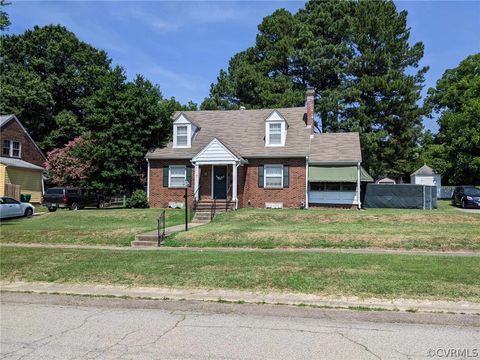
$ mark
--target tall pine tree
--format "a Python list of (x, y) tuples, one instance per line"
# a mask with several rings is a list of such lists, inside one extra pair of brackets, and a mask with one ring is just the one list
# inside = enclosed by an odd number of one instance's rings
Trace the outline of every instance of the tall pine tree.
[(317, 90), (315, 109), (321, 121), (318, 127), (322, 132), (359, 131), (361, 135), (364, 164), (373, 175), (407, 176), (412, 170), (418, 153), (418, 142), (422, 128), (421, 118), (427, 112), (418, 103), (427, 67), (419, 68), (419, 62), (423, 56), (423, 43), (410, 45), (406, 11), (398, 12), (392, 1), (365, 1), (346, 2), (311, 1), (294, 16), (285, 10), (278, 10), (260, 24), (255, 45), (231, 58), (228, 71), (221, 71), (216, 84), (212, 84), (210, 97), (202, 103), (203, 108), (246, 106), (251, 107), (265, 107), (298, 106), (303, 104), (305, 87), (312, 86)]

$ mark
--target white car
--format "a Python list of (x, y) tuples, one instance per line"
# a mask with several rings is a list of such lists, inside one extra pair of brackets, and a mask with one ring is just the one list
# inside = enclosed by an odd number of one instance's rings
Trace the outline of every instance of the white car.
[(35, 212), (35, 207), (28, 203), (23, 203), (9, 197), (0, 197), (0, 218), (2, 219), (16, 217), (21, 217), (23, 216), (28, 217), (32, 216)]

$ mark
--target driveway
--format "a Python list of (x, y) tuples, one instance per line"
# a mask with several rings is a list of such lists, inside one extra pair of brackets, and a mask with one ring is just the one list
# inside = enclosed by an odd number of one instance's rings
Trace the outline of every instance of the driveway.
[(472, 208), (468, 209), (470, 208), (465, 209), (458, 207), (457, 209), (460, 211), (468, 213), (471, 213), (480, 214), (480, 209), (474, 209)]
[(421, 359), (444, 358), (448, 349), (460, 349), (472, 354), (478, 350), (480, 335), (480, 320), (478, 316), (464, 315), (345, 311), (316, 309), (282, 306), (226, 304), (179, 301), (128, 300), (13, 293), (3, 293), (1, 311), (1, 359), (12, 359), (217, 359)]

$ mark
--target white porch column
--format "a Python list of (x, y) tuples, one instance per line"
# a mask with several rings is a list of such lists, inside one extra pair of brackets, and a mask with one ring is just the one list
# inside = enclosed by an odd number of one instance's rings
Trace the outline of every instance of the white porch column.
[(360, 198), (361, 192), (361, 166), (359, 161), (357, 164), (357, 203), (358, 209), (361, 209), (361, 202)]
[(232, 200), (235, 201), (235, 209), (237, 206), (237, 169), (239, 165), (240, 164), (234, 164), (232, 167)]
[(199, 197), (199, 188), (200, 176), (199, 165), (197, 164), (195, 164), (194, 169), (194, 190), (195, 200), (198, 201)]

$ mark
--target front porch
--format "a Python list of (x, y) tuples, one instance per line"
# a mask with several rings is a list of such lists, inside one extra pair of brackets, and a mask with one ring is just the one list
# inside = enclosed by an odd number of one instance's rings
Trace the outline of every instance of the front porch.
[(194, 199), (198, 204), (203, 203), (210, 203), (214, 201), (223, 203), (228, 202), (233, 202), (235, 210), (238, 206), (238, 165), (234, 164), (210, 164), (206, 165), (194, 164)]
[(218, 201), (226, 204), (231, 203), (233, 209), (238, 209), (238, 168), (244, 164), (245, 160), (235, 154), (215, 137), (211, 142), (194, 157), (191, 162), (194, 166), (194, 201), (198, 204), (214, 204)]

